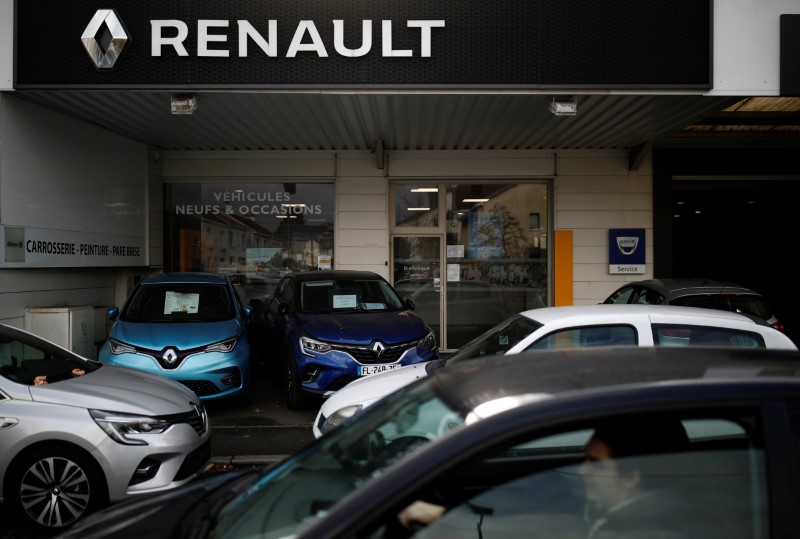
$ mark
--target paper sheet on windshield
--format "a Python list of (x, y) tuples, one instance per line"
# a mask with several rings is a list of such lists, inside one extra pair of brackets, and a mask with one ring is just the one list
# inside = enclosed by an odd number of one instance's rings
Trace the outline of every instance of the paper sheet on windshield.
[(199, 293), (185, 293), (170, 291), (166, 291), (165, 300), (164, 314), (171, 314), (177, 312), (188, 313), (190, 314), (198, 312), (199, 298)]

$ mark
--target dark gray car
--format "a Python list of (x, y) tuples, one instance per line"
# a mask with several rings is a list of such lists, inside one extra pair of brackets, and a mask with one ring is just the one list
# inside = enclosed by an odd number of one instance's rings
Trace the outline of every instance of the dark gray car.
[[(634, 533), (626, 537), (701, 537), (705, 539), (763, 539), (794, 536), (797, 530), (800, 501), (794, 494), (800, 481), (795, 443), (800, 425), (800, 353), (759, 349), (651, 348), (626, 347), (534, 352), (536, 360), (520, 360), (520, 356), (492, 356), (451, 366), (396, 391), (272, 468), (213, 477), (174, 491), (121, 506), (87, 519), (62, 537), (103, 538), (113, 529), (115, 538), (257, 538), (336, 539), (528, 537), (548, 538), (587, 537), (591, 528), (611, 532), (623, 513), (598, 512), (598, 489), (642, 485), (624, 506)], [(592, 460), (588, 450), (595, 433), (613, 423), (646, 425), (626, 431), (631, 449), (609, 461)], [(428, 519), (427, 527), (403, 526), (397, 516), (418, 502), (440, 507), (438, 520)], [(652, 427), (664, 424), (658, 446), (652, 447)]]
[(664, 304), (717, 309), (748, 314), (761, 318), (774, 328), (784, 332), (784, 326), (775, 315), (763, 295), (753, 290), (734, 283), (705, 279), (665, 279), (652, 279), (630, 282), (616, 290), (602, 303), (627, 304)]

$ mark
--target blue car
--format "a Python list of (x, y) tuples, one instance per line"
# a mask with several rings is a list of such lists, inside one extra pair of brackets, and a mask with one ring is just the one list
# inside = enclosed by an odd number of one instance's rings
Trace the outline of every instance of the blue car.
[(366, 271), (331, 270), (295, 273), (284, 276), (267, 302), (266, 313), (268, 326), (275, 344), (273, 354), (284, 375), (284, 387), (287, 404), (290, 409), (304, 409), (310, 396), (337, 390), (356, 378), (438, 358), (438, 349), (433, 332), (413, 310), (414, 306), (410, 300), (402, 300), (390, 284), (378, 274)]
[(165, 273), (146, 277), (138, 283), (121, 308), (109, 307), (108, 316), (113, 322), (108, 338), (102, 347), (98, 359), (103, 363), (128, 367), (163, 375), (184, 384), (205, 401), (233, 398), (246, 405), (250, 397), (250, 345), (247, 334), (247, 323), (253, 308), (241, 304), (230, 281), (223, 275), (199, 273)]

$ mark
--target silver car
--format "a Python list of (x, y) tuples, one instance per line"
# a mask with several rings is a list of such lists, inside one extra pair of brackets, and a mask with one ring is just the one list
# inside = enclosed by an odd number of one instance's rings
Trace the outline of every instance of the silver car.
[(38, 526), (51, 529), (64, 528), (104, 505), (135, 496), (174, 488), (193, 480), (209, 461), (211, 454), (211, 429), (204, 406), (195, 394), (184, 386), (165, 377), (88, 360), (35, 335), (0, 323), (0, 500), (7, 508)]

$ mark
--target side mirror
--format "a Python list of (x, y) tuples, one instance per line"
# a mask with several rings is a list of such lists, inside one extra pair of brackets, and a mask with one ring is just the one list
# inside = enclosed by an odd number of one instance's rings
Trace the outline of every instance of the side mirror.
[(289, 311), (289, 307), (287, 303), (283, 302), (281, 302), (278, 306), (278, 312), (282, 315), (287, 315)]
[(415, 304), (411, 298), (408, 297), (404, 299), (404, 303), (407, 307), (410, 310), (414, 311), (415, 309)]
[(252, 306), (248, 305), (243, 305), (241, 309), (242, 309), (242, 313), (245, 319), (250, 319), (254, 310)]
[(107, 318), (111, 321), (115, 321), (119, 315), (120, 311), (118, 307), (114, 306), (107, 308)]

